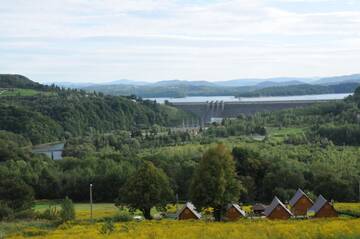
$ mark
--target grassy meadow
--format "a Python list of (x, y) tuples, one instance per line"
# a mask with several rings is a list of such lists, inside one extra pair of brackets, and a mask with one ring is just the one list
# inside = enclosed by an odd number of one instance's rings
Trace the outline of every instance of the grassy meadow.
[[(59, 225), (55, 225), (45, 220), (41, 220), (2, 222), (0, 224), (0, 238), (36, 238), (40, 239), (81, 238), (151, 238), (156, 238), (160, 239), (171, 238), (212, 238), (226, 239), (234, 238), (239, 239), (243, 238), (264, 239), (287, 239), (295, 238), (310, 239), (314, 238), (319, 239), (325, 238), (342, 239), (347, 238), (351, 239), (360, 238), (360, 218), (350, 217), (346, 215), (342, 215), (338, 218), (332, 219), (320, 219), (298, 220), (294, 219), (286, 221), (272, 221), (265, 219), (243, 219), (236, 222), (222, 222), (190, 221), (176, 221), (169, 219), (135, 222), (118, 222), (114, 223), (114, 232), (107, 234), (101, 232), (104, 225), (103, 218), (110, 218), (118, 214), (119, 210), (114, 204), (108, 203), (98, 203), (93, 205), (93, 215), (95, 223), (89, 223), (89, 204), (85, 203), (75, 203), (76, 220), (69, 223)], [(336, 203), (335, 206), (338, 211), (352, 212), (354, 214), (360, 214), (360, 203)], [(33, 209), (36, 211), (41, 212), (48, 208), (49, 205), (57, 207), (56, 204), (45, 202), (38, 202)], [(250, 211), (250, 206), (243, 206), (246, 211)], [(175, 206), (169, 206), (170, 211), (174, 211)], [(152, 212), (155, 214), (156, 210)]]
[[(114, 204), (110, 203), (96, 203), (94, 204), (93, 205), (93, 218), (96, 219), (102, 219), (100, 218), (115, 216), (118, 211), (118, 209)], [(74, 204), (75, 207), (76, 219), (81, 220), (89, 219), (90, 217), (90, 205), (87, 203), (78, 203)], [(58, 204), (54, 204), (47, 202), (40, 202), (35, 205), (34, 209), (37, 211), (41, 212), (48, 208), (49, 208), (49, 206), (55, 207), (60, 210), (60, 205)]]

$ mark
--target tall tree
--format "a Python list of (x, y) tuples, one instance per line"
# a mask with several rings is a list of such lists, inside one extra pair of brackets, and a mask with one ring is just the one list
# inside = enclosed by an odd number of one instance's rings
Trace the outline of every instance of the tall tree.
[(193, 203), (199, 208), (212, 207), (214, 210), (214, 216), (215, 220), (220, 221), (228, 203), (237, 202), (239, 199), (242, 186), (236, 175), (235, 167), (235, 163), (231, 154), (224, 144), (218, 144), (218, 145), (209, 149), (203, 156), (199, 164), (195, 170), (192, 180), (190, 191), (190, 196)]
[(168, 177), (166, 175), (162, 170), (155, 167), (151, 162), (145, 161), (135, 173), (131, 175), (125, 184), (121, 189), (118, 201), (121, 204), (125, 204), (133, 210), (140, 209), (146, 219), (152, 219), (150, 211), (152, 207), (163, 208), (171, 199), (173, 194)]

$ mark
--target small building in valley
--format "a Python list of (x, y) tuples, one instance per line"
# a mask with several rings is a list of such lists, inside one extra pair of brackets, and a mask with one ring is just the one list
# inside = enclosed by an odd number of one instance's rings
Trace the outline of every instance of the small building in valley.
[(259, 203), (257, 203), (252, 206), (252, 210), (255, 215), (263, 215), (264, 212), (267, 206), (263, 204)]
[(226, 214), (225, 216), (227, 220), (233, 221), (238, 220), (238, 219), (246, 216), (246, 213), (241, 208), (238, 204), (232, 203), (227, 206)]
[(321, 194), (317, 199), (313, 206), (308, 210), (308, 214), (310, 215), (313, 214), (313, 216), (317, 218), (332, 217), (337, 217), (338, 215), (338, 214), (332, 204), (325, 199)]
[(298, 189), (293, 197), (289, 202), (289, 204), (291, 207), (291, 212), (296, 216), (306, 216), (306, 215), (308, 211), (313, 205), (313, 201), (300, 189)]
[(275, 196), (273, 200), (269, 206), (266, 209), (264, 213), (265, 216), (270, 219), (280, 219), (284, 220), (288, 219), (293, 215), (289, 209)]
[(197, 212), (195, 207), (192, 203), (188, 202), (184, 205), (184, 206), (179, 212), (177, 216), (177, 219), (180, 220), (191, 220), (189, 219), (197, 220), (201, 218), (201, 214)]

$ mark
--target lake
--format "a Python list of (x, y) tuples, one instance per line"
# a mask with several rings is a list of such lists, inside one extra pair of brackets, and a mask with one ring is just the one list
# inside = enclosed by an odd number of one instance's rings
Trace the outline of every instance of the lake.
[(184, 102), (202, 102), (213, 101), (236, 102), (240, 101), (243, 102), (249, 102), (272, 101), (290, 101), (313, 100), (339, 100), (343, 99), (352, 94), (353, 93), (346, 93), (344, 94), (327, 94), (313, 95), (291, 96), (282, 96), (260, 97), (245, 97), (237, 98), (233, 96), (193, 96), (181, 98), (162, 98), (164, 97), (156, 98), (145, 98), (143, 99), (153, 100), (159, 103), (164, 103), (167, 99), (167, 101), (175, 103)]

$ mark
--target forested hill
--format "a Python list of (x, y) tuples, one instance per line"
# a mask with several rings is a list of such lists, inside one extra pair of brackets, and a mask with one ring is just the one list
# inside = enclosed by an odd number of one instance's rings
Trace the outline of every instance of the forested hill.
[(44, 89), (48, 88), (48, 87), (30, 80), (26, 77), (21, 75), (11, 74), (0, 74), (0, 88), (12, 88), (31, 89)]
[(319, 85), (303, 84), (286, 86), (270, 87), (265, 88), (252, 91), (248, 92), (240, 93), (236, 96), (243, 97), (249, 97), (272, 96), (282, 96), (305, 95), (320, 94), (343, 93), (349, 93), (353, 92), (360, 84), (360, 83), (356, 82), (348, 82), (344, 83), (330, 85)]
[(53, 86), (45, 86), (31, 81), (25, 77), (10, 75), (1, 75), (0, 82), (0, 130), (10, 131), (22, 135), (34, 144), (42, 143), (56, 140), (71, 136), (85, 135), (94, 132), (106, 132), (119, 129), (128, 130), (133, 130), (148, 127), (155, 124), (167, 126), (173, 126), (180, 125), (184, 118), (189, 118), (193, 116), (170, 106), (160, 105), (150, 101), (144, 101), (135, 97), (126, 97), (106, 96), (102, 94), (90, 93), (80, 90), (63, 89)]

